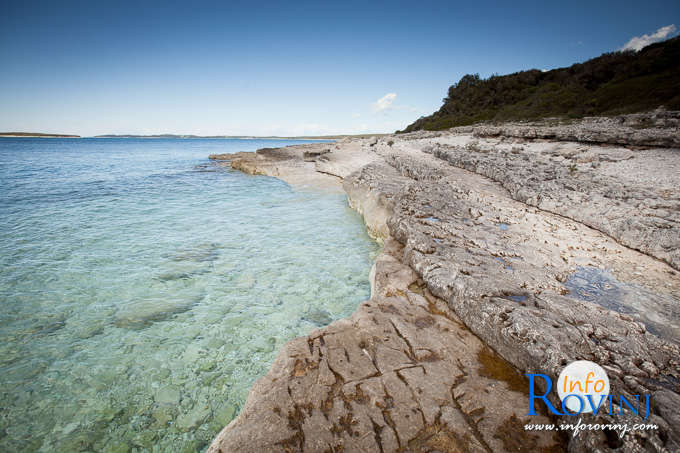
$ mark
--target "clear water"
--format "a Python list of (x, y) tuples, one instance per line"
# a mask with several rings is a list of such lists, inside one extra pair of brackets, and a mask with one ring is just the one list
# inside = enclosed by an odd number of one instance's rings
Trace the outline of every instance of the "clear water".
[(342, 193), (301, 192), (274, 178), (248, 176), (208, 162), (208, 154), (251, 150), (293, 143), (271, 140), (59, 139), (0, 139), (0, 451), (140, 451), (200, 451), (238, 412), (254, 380), (266, 372), (277, 351), (286, 341), (348, 314), (369, 295), (368, 273), (378, 247), (369, 239), (359, 216), (349, 208)]
[(680, 307), (676, 298), (671, 295), (656, 293), (639, 285), (617, 280), (611, 272), (594, 267), (580, 267), (566, 280), (565, 285), (575, 297), (598, 304), (607, 309), (632, 316), (636, 320), (642, 322), (650, 333), (674, 342), (680, 342)]

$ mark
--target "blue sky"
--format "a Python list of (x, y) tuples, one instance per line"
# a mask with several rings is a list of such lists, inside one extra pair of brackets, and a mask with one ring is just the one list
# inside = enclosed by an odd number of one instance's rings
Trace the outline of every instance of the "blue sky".
[(4, 0), (0, 22), (0, 130), (60, 132), (90, 135), (109, 133), (167, 133), (281, 135), (380, 132), (391, 132), (439, 108), (448, 87), (466, 73), (503, 74), (531, 68), (548, 69), (565, 66), (622, 48), (634, 37), (652, 35), (663, 26), (680, 25), (680, 1), (620, 2), (489, 2), (483, 1), (413, 2), (221, 2), (83, 1), (40, 2)]

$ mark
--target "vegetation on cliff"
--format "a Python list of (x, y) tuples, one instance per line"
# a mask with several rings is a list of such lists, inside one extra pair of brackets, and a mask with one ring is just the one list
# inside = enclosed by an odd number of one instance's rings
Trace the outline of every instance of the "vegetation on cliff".
[(439, 130), (486, 121), (531, 120), (550, 117), (562, 117), (575, 118), (598, 115), (611, 115), (649, 110), (662, 106), (674, 110), (680, 109), (680, 36), (670, 40), (648, 46), (638, 52), (631, 51), (607, 53), (593, 59), (567, 67), (544, 72), (535, 69), (502, 76), (494, 75), (486, 79), (480, 78), (478, 74), (466, 75), (456, 84), (451, 86), (441, 108), (430, 116), (420, 118), (399, 133), (417, 130)]

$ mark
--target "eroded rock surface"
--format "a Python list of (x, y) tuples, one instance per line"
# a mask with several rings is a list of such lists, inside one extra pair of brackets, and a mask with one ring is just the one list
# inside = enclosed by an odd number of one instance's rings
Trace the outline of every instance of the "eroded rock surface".
[[(671, 147), (639, 150), (639, 146), (676, 146), (677, 114), (655, 112), (656, 117), (629, 116), (622, 119), (588, 120), (557, 133), (543, 125), (521, 125), (540, 132), (521, 134), (512, 124), (491, 131), (474, 127), (434, 133), (422, 132), (370, 140), (344, 140), (331, 146), (331, 152), (316, 152), (329, 144), (304, 145), (232, 158), (231, 165), (250, 172), (277, 176), (296, 174), (295, 182), (316, 182), (318, 173), (341, 181), (350, 204), (363, 215), (370, 233), (386, 244), (371, 273), (372, 295), (352, 316), (289, 342), (279, 354), (269, 373), (255, 384), (240, 415), (219, 434), (209, 451), (536, 451), (567, 448), (571, 451), (677, 451), (680, 447), (677, 405), (680, 401), (680, 295), (679, 250), (680, 150)], [(576, 422), (572, 418), (526, 417), (528, 385), (522, 373), (539, 371), (555, 380), (566, 363), (580, 359), (591, 360), (606, 368), (614, 395), (652, 394), (652, 409), (647, 422), (657, 424), (659, 430), (630, 432), (623, 438), (600, 431), (585, 431), (574, 437), (558, 437), (556, 432), (524, 432), (524, 423)], [(634, 423), (642, 420), (628, 411), (622, 415), (583, 416), (584, 423)], [(550, 393), (553, 404), (560, 404), (555, 393)]]
[(616, 117), (593, 117), (571, 122), (545, 121), (535, 124), (510, 123), (498, 126), (478, 126), (473, 128), (474, 135), (487, 137), (494, 136), (515, 137), (525, 139), (546, 139), (558, 141), (603, 144), (617, 144), (629, 147), (680, 147), (680, 112), (668, 111), (662, 109), (649, 113), (624, 115)]
[(676, 269), (680, 269), (680, 200), (674, 186), (680, 173), (680, 151), (664, 149), (632, 151), (624, 148), (601, 147), (596, 149), (573, 143), (544, 142), (516, 145), (497, 139), (468, 142), (466, 146), (444, 145), (434, 147), (431, 151), (437, 157), (453, 165), (488, 177), (501, 183), (515, 199), (532, 206), (571, 218), (611, 236), (623, 244), (665, 261)]

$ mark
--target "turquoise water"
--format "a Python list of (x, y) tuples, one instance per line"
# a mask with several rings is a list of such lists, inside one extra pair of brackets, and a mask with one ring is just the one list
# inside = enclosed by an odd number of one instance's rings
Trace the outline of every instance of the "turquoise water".
[(272, 140), (59, 139), (0, 139), (0, 451), (200, 451), (238, 412), (254, 380), (265, 373), (279, 348), (288, 340), (350, 313), (369, 295), (368, 273), (378, 247), (369, 239), (359, 216), (349, 208), (342, 193), (299, 191), (274, 178), (248, 176), (208, 162), (208, 154), (251, 150), (294, 143)]

